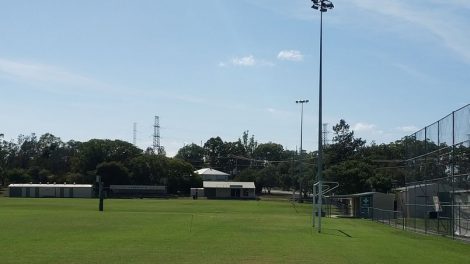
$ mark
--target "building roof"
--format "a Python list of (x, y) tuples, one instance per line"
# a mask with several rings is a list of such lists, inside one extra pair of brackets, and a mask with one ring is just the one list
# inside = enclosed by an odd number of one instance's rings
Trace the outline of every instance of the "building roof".
[(165, 186), (147, 185), (110, 185), (110, 189), (113, 190), (166, 190), (167, 187)]
[(434, 183), (431, 183), (427, 184), (421, 184), (411, 185), (403, 187), (396, 188), (393, 190), (398, 191), (405, 191), (409, 189), (421, 188), (423, 187), (432, 186), (436, 184)]
[(386, 193), (374, 192), (366, 192), (362, 193), (349, 194), (341, 195), (334, 195), (328, 196), (326, 197), (335, 198), (348, 198), (357, 197), (368, 196), (376, 194), (384, 194)]
[(49, 188), (91, 188), (94, 186), (90, 184), (57, 184), (51, 183), (53, 184), (11, 184), (7, 187), (30, 187)]
[(215, 170), (211, 168), (205, 168), (201, 169), (194, 172), (200, 175), (226, 175), (228, 176), (229, 174), (216, 170)]
[(238, 188), (251, 189), (255, 189), (255, 185), (254, 182), (234, 182), (216, 181), (204, 181), (203, 183), (203, 187), (206, 188)]

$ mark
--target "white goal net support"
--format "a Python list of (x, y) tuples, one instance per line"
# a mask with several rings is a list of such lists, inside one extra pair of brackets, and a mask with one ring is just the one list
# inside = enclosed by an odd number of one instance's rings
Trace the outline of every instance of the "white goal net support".
[[(312, 226), (315, 227), (315, 222), (316, 218), (314, 217), (318, 216), (318, 222), (319, 222), (318, 226), (321, 226), (321, 217), (325, 215), (324, 212), (323, 207), (323, 203), (321, 203), (325, 195), (331, 192), (339, 187), (339, 183), (338, 182), (326, 181), (322, 181), (321, 184), (321, 194), (320, 191), (320, 183), (318, 182), (314, 183), (313, 187), (312, 204)], [(319, 207), (322, 206), (322, 208)]]

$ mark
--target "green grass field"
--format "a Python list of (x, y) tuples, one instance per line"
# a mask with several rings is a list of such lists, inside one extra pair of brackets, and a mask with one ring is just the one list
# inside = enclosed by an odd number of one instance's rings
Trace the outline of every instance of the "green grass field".
[(310, 226), (310, 206), (297, 204), (295, 208), (289, 202), (273, 201), (222, 201), (177, 199), (173, 200), (105, 200), (105, 212), (97, 212), (98, 201), (93, 199), (42, 199), (0, 198), (0, 263), (184, 263), (374, 263), (470, 263), (470, 245), (444, 238), (410, 233), (365, 220), (351, 219), (324, 219), (324, 233), (315, 233)]

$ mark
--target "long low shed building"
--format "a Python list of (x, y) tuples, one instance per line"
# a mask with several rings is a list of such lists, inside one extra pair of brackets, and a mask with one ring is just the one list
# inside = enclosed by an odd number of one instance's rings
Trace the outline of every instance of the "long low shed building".
[(211, 199), (256, 199), (255, 190), (255, 186), (254, 182), (232, 182), (210, 181), (204, 181), (203, 184), (204, 190), (204, 194), (207, 198)]
[(83, 184), (10, 184), (8, 187), (10, 197), (21, 197), (44, 198), (48, 197), (67, 198), (93, 198), (93, 185)]
[(110, 185), (109, 190), (109, 195), (113, 197), (162, 197), (167, 195), (167, 186), (145, 185)]

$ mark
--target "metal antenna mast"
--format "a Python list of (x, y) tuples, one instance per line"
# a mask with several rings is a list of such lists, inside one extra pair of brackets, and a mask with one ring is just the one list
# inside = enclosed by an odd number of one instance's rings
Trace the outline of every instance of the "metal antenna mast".
[(136, 146), (137, 144), (137, 124), (135, 121), (133, 124), (133, 145)]
[(160, 137), (160, 129), (159, 120), (159, 116), (155, 116), (154, 129), (153, 141), (153, 145), (154, 153), (159, 154), (161, 154)]
[(326, 146), (328, 145), (328, 123), (323, 123), (323, 145)]

